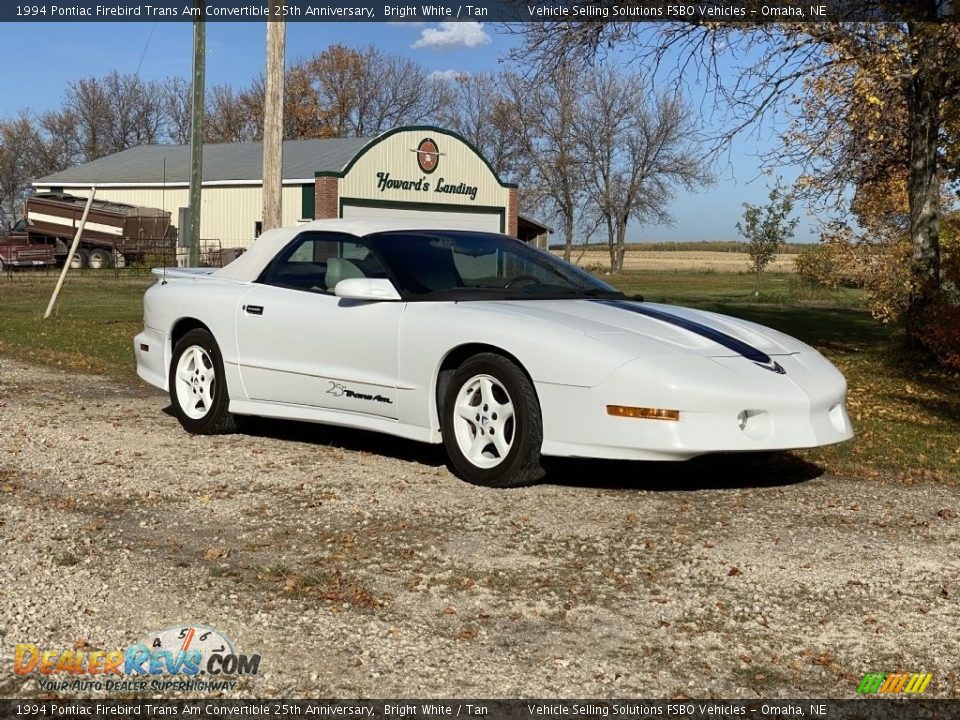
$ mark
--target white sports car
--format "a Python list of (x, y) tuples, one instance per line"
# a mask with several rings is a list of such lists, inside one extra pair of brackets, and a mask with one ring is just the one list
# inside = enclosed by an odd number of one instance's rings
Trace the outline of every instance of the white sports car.
[(775, 330), (722, 315), (631, 299), (576, 267), (514, 239), (491, 233), (330, 220), (264, 233), (251, 250), (222, 269), (154, 269), (160, 280), (145, 293), (144, 331), (134, 339), (139, 377), (169, 392), (174, 411), (185, 430), (207, 434), (232, 431), (243, 416), (283, 418), (368, 429), (430, 443), (443, 443), (455, 471), (468, 482), (501, 487), (525, 484), (542, 477), (541, 455), (648, 460), (681, 460), (708, 453), (809, 448), (851, 439), (844, 377), (816, 350)]

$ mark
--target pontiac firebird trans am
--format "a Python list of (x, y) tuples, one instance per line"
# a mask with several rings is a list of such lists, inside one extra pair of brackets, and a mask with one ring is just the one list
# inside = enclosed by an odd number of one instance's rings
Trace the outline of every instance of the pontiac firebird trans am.
[(249, 251), (222, 269), (155, 269), (159, 281), (144, 294), (144, 330), (134, 340), (139, 377), (169, 392), (173, 410), (187, 432), (209, 434), (233, 431), (245, 416), (295, 419), (372, 430), (445, 446), (455, 472), (470, 483), (500, 487), (528, 484), (542, 476), (541, 455), (679, 461), (707, 453), (808, 448), (851, 439), (844, 377), (814, 349), (773, 329), (718, 314), (633, 300), (578, 268), (512, 238), (492, 233), (331, 220), (265, 232)]

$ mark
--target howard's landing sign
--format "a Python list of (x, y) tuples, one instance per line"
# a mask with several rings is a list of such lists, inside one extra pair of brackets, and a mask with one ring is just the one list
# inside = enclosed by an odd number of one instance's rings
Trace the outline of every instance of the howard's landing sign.
[(382, 193), (388, 190), (402, 190), (414, 192), (430, 193), (432, 184), (432, 192), (468, 196), (472, 201), (476, 199), (478, 188), (462, 182), (455, 184), (446, 182), (445, 178), (441, 177), (434, 183), (429, 182), (426, 176), (432, 174), (439, 166), (440, 158), (447, 153), (441, 153), (435, 139), (427, 137), (421, 140), (417, 147), (410, 150), (415, 153), (418, 166), (425, 175), (416, 180), (402, 179), (393, 178), (389, 172), (381, 170), (376, 173), (378, 190)]
[(431, 192), (467, 196), (472, 200), (476, 199), (478, 188), (461, 182), (455, 185), (446, 182), (445, 178), (441, 177), (431, 187), (431, 183), (425, 176), (421, 176), (418, 180), (400, 179), (393, 178), (389, 172), (379, 171), (377, 175), (377, 186), (380, 193), (389, 190), (402, 190), (427, 193)]

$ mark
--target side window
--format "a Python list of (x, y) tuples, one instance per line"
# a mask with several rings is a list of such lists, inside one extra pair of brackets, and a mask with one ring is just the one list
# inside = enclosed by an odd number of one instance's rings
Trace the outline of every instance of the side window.
[(361, 241), (345, 236), (305, 233), (297, 238), (275, 258), (262, 278), (264, 284), (320, 293), (333, 294), (337, 282), (346, 279), (364, 277), (385, 277), (379, 264)]

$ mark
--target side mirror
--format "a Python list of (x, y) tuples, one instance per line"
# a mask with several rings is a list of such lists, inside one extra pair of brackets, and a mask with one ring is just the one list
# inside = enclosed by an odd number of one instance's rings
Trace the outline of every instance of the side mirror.
[(389, 279), (367, 278), (352, 278), (342, 280), (336, 284), (334, 291), (336, 296), (345, 299), (365, 301), (400, 301), (401, 297)]

